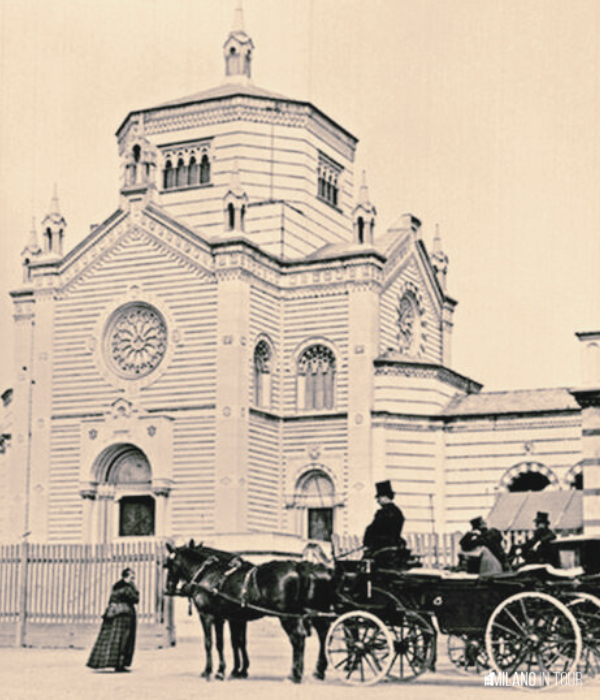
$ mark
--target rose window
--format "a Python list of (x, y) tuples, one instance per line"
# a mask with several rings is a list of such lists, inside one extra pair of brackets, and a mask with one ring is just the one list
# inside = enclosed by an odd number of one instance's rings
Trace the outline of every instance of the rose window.
[(106, 341), (106, 352), (113, 369), (120, 375), (126, 378), (140, 378), (152, 372), (160, 363), (165, 355), (167, 344), (167, 331), (165, 322), (160, 313), (152, 307), (144, 304), (137, 303), (122, 307), (115, 314), (109, 325)]

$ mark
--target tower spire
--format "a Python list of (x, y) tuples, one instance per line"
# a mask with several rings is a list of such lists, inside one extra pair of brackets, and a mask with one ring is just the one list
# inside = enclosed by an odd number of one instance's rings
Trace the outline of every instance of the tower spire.
[(48, 213), (42, 221), (43, 237), (43, 254), (60, 257), (63, 253), (63, 239), (66, 226), (66, 222), (60, 211), (56, 183), (53, 189), (53, 196), (52, 196)]
[(54, 214), (59, 215), (60, 213), (58, 195), (57, 189), (57, 185), (58, 184), (54, 183), (53, 190), (53, 196), (52, 196), (49, 210), (49, 214)]
[(36, 226), (35, 216), (32, 216), (32, 224), (29, 235), (29, 239), (27, 248), (28, 248), (30, 252), (39, 252), (40, 248), (39, 248), (37, 231)]
[(245, 34), (244, 25), (243, 11), (242, 0), (238, 0), (235, 10), (234, 15), (234, 19), (231, 31), (232, 34), (241, 33)]
[(370, 199), (365, 170), (362, 170), (361, 183), (358, 194), (357, 200), (357, 204), (353, 212), (353, 216), (355, 236), (355, 242), (362, 244), (373, 244), (374, 236), (374, 230), (376, 218), (376, 210)]
[(242, 0), (238, 0), (234, 15), (233, 25), (224, 44), (225, 74), (226, 82), (235, 82), (246, 83), (251, 81), (251, 60), (254, 47), (252, 40), (246, 32), (244, 26), (244, 22)]

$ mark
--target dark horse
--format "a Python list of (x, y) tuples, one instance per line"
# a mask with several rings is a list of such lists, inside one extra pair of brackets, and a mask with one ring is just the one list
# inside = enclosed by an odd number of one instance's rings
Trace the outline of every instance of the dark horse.
[[(313, 626), (317, 633), (320, 647), (315, 673), (315, 678), (324, 679), (327, 663), (325, 652), (325, 640), (331, 619), (329, 615), (333, 601), (332, 573), (325, 565), (285, 560), (274, 560), (256, 566), (235, 555), (199, 545), (195, 546), (192, 540), (188, 546), (174, 548), (167, 543), (169, 554), (165, 565), (168, 571), (166, 589), (168, 595), (180, 594), (191, 598), (201, 616), (212, 615), (217, 629), (221, 628), (220, 669), (224, 675), (224, 660), (222, 654), (222, 636), (223, 620), (229, 620), (235, 664), (233, 676), (246, 678), (249, 663), (246, 651), (246, 622), (266, 616), (277, 616), (293, 647), (291, 680), (300, 683), (303, 675), (305, 640)], [(206, 644), (207, 658), (210, 653), (210, 644)]]

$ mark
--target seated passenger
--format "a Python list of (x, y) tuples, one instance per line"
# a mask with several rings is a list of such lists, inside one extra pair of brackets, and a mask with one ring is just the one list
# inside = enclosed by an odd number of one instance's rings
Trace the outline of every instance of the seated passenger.
[(550, 527), (550, 523), (548, 513), (544, 512), (538, 512), (534, 521), (536, 527), (532, 536), (528, 539), (520, 547), (520, 552), (523, 559), (526, 564), (544, 563), (555, 564), (555, 556), (550, 543), (556, 539), (556, 534)]
[[(364, 557), (371, 557), (379, 550), (390, 547), (400, 548), (408, 553), (405, 541), (401, 538), (401, 534), (404, 522), (404, 517), (401, 510), (393, 503), (394, 495), (390, 480), (376, 483), (376, 499), (380, 507), (371, 523), (364, 532), (363, 544), (365, 551)], [(388, 565), (399, 563), (386, 556), (386, 561), (378, 561), (379, 564)]]
[(503, 547), (502, 534), (496, 528), (488, 528), (482, 516), (470, 520), (471, 530), (462, 537), (459, 544), (466, 558), (473, 557), (477, 559), (477, 570), (472, 573), (488, 574), (500, 573), (508, 568), (507, 559)]

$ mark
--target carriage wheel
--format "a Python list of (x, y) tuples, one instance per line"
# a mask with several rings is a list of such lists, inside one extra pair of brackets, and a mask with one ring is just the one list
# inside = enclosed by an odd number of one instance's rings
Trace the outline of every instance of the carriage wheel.
[(478, 674), (489, 669), (489, 659), (486, 650), (484, 635), (454, 635), (450, 634), (448, 638), (447, 648), (448, 656), (453, 665), (462, 673), (471, 674)]
[(535, 682), (534, 687), (541, 688), (546, 684), (546, 678), (553, 681), (555, 673), (567, 673), (576, 670), (582, 646), (580, 629), (573, 614), (563, 603), (545, 593), (523, 592), (512, 596), (500, 603), (490, 617), (485, 634), (486, 650), (492, 667), (497, 673), (506, 672), (510, 676), (517, 672), (526, 673), (529, 678), (533, 672)]
[(411, 611), (403, 613), (403, 620), (390, 625), (394, 640), (393, 645), (394, 653), (392, 663), (387, 675), (391, 680), (406, 681), (411, 681), (429, 668), (435, 651), (436, 635), (434, 630), (425, 618)]
[(580, 628), (582, 637), (582, 651), (578, 666), (578, 670), (592, 678), (600, 674), (600, 598), (588, 593), (573, 593), (565, 602), (567, 606), (575, 616)]
[(394, 658), (394, 644), (392, 634), (384, 623), (372, 613), (361, 611), (352, 611), (342, 615), (332, 624), (326, 639), (326, 651), (328, 663), (345, 683), (359, 685), (370, 685), (376, 683), (386, 675)]

